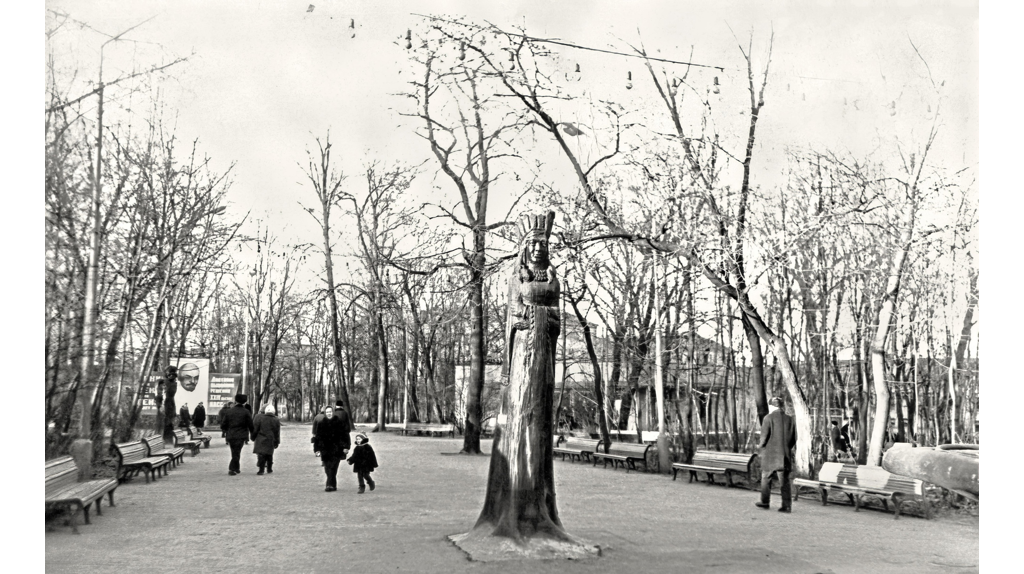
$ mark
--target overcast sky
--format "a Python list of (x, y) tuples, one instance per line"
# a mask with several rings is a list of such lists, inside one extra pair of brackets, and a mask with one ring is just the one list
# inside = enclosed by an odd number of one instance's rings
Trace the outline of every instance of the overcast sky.
[[(97, 31), (67, 24), (49, 45), (58, 64), (79, 70), (79, 90), (95, 77), (103, 31), (111, 35), (152, 18), (124, 37), (140, 42), (109, 45), (104, 51), (107, 80), (123, 71), (191, 55), (162, 85), (164, 103), (177, 115), (177, 136), (183, 140), (200, 139), (200, 148), (221, 171), (233, 162), (232, 211), (273, 220), (276, 233), (284, 241), (317, 241), (317, 227), (296, 203), (314, 197), (299, 166), (315, 136), (323, 136), (328, 128), (348, 174), (355, 175), (369, 157), (416, 162), (428, 158), (428, 149), (399, 110), (408, 110), (408, 101), (398, 96), (409, 77), (408, 53), (399, 39), (423, 20), (418, 14), (464, 16), (474, 22), (525, 27), (530, 34), (593, 47), (623, 51), (641, 43), (655, 56), (722, 67), (726, 70), (696, 69), (690, 79), (709, 84), (716, 75), (722, 86), (716, 119), (726, 137), (745, 137), (746, 76), (736, 38), (746, 44), (752, 32), (755, 63), (762, 65), (769, 35), (774, 31), (774, 47), (754, 166), (754, 184), (769, 186), (781, 172), (784, 148), (794, 145), (846, 150), (863, 155), (900, 137), (904, 142), (919, 139), (926, 128), (927, 73), (910, 42), (926, 57), (933, 78), (943, 82), (943, 127), (935, 157), (965, 166), (977, 165), (978, 131), (977, 8), (970, 3), (950, 3), (940, 8), (822, 8), (816, 3), (775, 3), (771, 9), (755, 2), (710, 3), (660, 2), (430, 2), (290, 0), (56, 1), (47, 2), (48, 9), (65, 13)], [(568, 72), (580, 63), (582, 81), (592, 95), (639, 106), (655, 94), (638, 60), (555, 46), (555, 51)], [(578, 108), (577, 123), (586, 123), (591, 100), (583, 99)], [(598, 145), (581, 137), (578, 143), (585, 157)], [(633, 72), (635, 88), (627, 93), (624, 78)], [(568, 171), (566, 165), (552, 162), (552, 171)], [(431, 177), (417, 182), (427, 194)], [(121, 108), (140, 103), (120, 101)]]

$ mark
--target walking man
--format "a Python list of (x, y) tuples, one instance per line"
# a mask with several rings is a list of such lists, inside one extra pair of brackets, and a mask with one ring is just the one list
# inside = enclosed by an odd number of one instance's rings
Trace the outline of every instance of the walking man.
[(769, 414), (763, 419), (759, 444), (762, 476), (760, 501), (754, 505), (768, 510), (771, 491), (771, 480), (773, 475), (780, 481), (782, 504), (778, 511), (787, 513), (791, 512), (791, 475), (793, 464), (793, 449), (796, 443), (796, 434), (794, 420), (782, 410), (783, 402), (781, 398), (775, 397), (769, 401)]
[(201, 400), (197, 405), (193, 413), (192, 417), (193, 425), (201, 431), (205, 425), (206, 419), (206, 413), (205, 408)]
[(320, 457), (325, 470), (326, 478), (325, 492), (337, 491), (337, 473), (341, 460), (345, 459), (350, 445), (349, 427), (346, 413), (344, 422), (340, 416), (335, 416), (335, 408), (327, 407), (325, 411), (325, 417), (317, 426), (317, 434), (314, 440), (314, 449)]
[(268, 474), (273, 472), (273, 460), (274, 450), (280, 445), (280, 422), (276, 416), (276, 412), (273, 405), (268, 404), (265, 408), (263, 413), (256, 416), (253, 423), (254, 429), (252, 436), (254, 443), (254, 452), (257, 456), (258, 475), (263, 475), (265, 470)]
[(253, 419), (250, 411), (244, 407), (248, 397), (244, 394), (236, 394), (234, 406), (225, 411), (221, 426), (231, 451), (231, 459), (229, 465), (229, 475), (234, 476), (240, 472), (240, 454), (244, 445), (248, 441), (254, 430)]

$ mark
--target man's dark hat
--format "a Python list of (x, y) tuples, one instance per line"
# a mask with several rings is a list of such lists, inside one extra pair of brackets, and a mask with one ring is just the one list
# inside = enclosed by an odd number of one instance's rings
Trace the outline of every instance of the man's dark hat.
[(234, 398), (235, 403), (239, 405), (245, 404), (247, 401), (247, 395), (243, 394), (236, 394)]
[(337, 400), (335, 404), (336, 407), (342, 408), (344, 407), (344, 403), (340, 400)]

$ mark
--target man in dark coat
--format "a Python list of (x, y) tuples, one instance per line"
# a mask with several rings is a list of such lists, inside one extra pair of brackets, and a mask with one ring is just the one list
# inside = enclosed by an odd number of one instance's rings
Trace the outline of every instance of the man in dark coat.
[(187, 403), (183, 403), (179, 411), (179, 415), (178, 426), (182, 428), (187, 428), (191, 421), (191, 417), (188, 410)]
[(783, 400), (777, 396), (769, 401), (769, 414), (763, 419), (759, 444), (759, 455), (761, 466), (761, 497), (756, 506), (765, 509), (769, 508), (771, 489), (771, 480), (774, 475), (781, 483), (782, 505), (779, 512), (791, 512), (791, 474), (793, 466), (793, 449), (796, 443), (795, 421), (782, 410)]
[(253, 419), (249, 410), (244, 407), (248, 396), (239, 393), (235, 397), (235, 405), (226, 411), (220, 426), (224, 433), (231, 451), (231, 459), (229, 465), (229, 475), (237, 475), (240, 471), (240, 464), (239, 460), (241, 451), (244, 445), (249, 439), (254, 430)]
[(192, 417), (193, 425), (199, 429), (202, 430), (205, 425), (206, 419), (206, 413), (205, 408), (202, 402), (199, 402), (196, 407), (193, 413)]
[(350, 444), (349, 426), (346, 415), (345, 420), (335, 415), (335, 409), (327, 406), (324, 419), (317, 425), (317, 434), (314, 440), (314, 450), (319, 454), (327, 476), (325, 492), (337, 491), (337, 473), (340, 462), (346, 457)]
[[(219, 426), (223, 425), (226, 414), (234, 405), (234, 401), (228, 401), (223, 404), (218, 413), (218, 422), (217, 420)], [(226, 437), (226, 433), (222, 431), (222, 437)]]
[(254, 443), (254, 452), (257, 456), (258, 475), (263, 475), (265, 469), (267, 473), (273, 473), (273, 460), (274, 450), (280, 445), (280, 424), (273, 406), (268, 404), (265, 408), (263, 413), (256, 416), (253, 423), (254, 429), (252, 435)]

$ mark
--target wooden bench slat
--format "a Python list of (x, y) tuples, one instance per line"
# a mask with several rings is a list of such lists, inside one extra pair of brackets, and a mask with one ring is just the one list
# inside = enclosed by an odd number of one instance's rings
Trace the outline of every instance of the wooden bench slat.
[(113, 494), (119, 483), (116, 479), (101, 479), (78, 482), (78, 468), (71, 456), (50, 460), (45, 463), (46, 481), (45, 505), (50, 508), (57, 507), (69, 508), (68, 521), (74, 532), (79, 533), (75, 519), (79, 510), (84, 513), (86, 525), (90, 523), (89, 512), (91, 505), (95, 502), (97, 514), (101, 514), (101, 500), (104, 495), (108, 495), (110, 505), (114, 506)]

